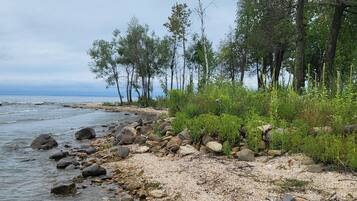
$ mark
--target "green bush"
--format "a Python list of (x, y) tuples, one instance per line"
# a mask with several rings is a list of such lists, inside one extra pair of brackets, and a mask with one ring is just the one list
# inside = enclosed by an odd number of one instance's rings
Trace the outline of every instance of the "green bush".
[(231, 154), (232, 148), (229, 142), (227, 141), (226, 140), (223, 144), (222, 150), (223, 148), (223, 153), (228, 156)]

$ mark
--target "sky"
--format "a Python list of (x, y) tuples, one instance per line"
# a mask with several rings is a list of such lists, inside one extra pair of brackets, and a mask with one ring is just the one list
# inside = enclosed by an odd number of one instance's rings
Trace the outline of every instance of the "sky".
[[(160, 36), (168, 34), (163, 26), (171, 12), (171, 6), (176, 2), (186, 2), (191, 9), (197, 7), (197, 0), (180, 1), (172, 0), (39, 0), (1, 0), (0, 13), (0, 94), (35, 95), (114, 95), (114, 89), (106, 89), (104, 81), (95, 79), (95, 75), (89, 71), (89, 65), (90, 59), (87, 52), (94, 40), (99, 39), (110, 40), (113, 29), (118, 29), (122, 32), (126, 31), (128, 21), (135, 16), (141, 24), (148, 24), (151, 30)], [(203, 0), (205, 5), (211, 5), (207, 8), (206, 27), (208, 37), (217, 49), (220, 42), (234, 25), (236, 5), (236, 0)], [(190, 33), (199, 32), (200, 26), (197, 15), (193, 12)]]

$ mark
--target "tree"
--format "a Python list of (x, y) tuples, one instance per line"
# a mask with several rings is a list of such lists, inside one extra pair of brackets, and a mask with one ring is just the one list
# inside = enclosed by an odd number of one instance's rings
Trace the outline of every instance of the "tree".
[(297, 34), (296, 51), (296, 61), (295, 74), (294, 74), (296, 79), (295, 82), (295, 90), (301, 93), (303, 86), (304, 88), (305, 78), (305, 73), (304, 75), (305, 67), (305, 37), (304, 16), (304, 10), (305, 0), (298, 0), (297, 2), (296, 15), (296, 29)]
[(114, 37), (112, 43), (104, 40), (98, 40), (94, 41), (92, 47), (88, 52), (88, 53), (93, 61), (90, 64), (92, 72), (96, 74), (96, 78), (100, 78), (105, 80), (107, 84), (107, 87), (114, 85), (116, 85), (118, 95), (120, 99), (120, 103), (123, 104), (122, 96), (121, 94), (119, 82), (118, 56), (116, 53), (116, 45), (117, 35), (115, 32)]

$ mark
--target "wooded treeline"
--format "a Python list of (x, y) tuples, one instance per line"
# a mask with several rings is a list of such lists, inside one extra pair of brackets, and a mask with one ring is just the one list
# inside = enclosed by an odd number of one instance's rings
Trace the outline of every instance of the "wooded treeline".
[[(148, 25), (141, 25), (135, 17), (129, 22), (127, 30), (123, 32), (115, 29), (112, 41), (96, 40), (88, 53), (92, 59), (91, 69), (98, 77), (106, 80), (108, 86), (115, 85), (122, 104), (124, 95), (128, 102), (132, 102), (134, 92), (144, 104), (152, 98), (153, 85), (155, 81), (160, 82), (164, 94), (173, 89), (192, 90), (204, 86), (215, 79), (224, 79), (243, 84), (245, 77), (256, 77), (258, 89), (264, 90), (273, 87), (293, 87), (298, 93), (303, 93), (308, 86), (323, 88), (330, 93), (337, 93), (349, 84), (356, 84), (357, 77), (357, 0), (271, 0), (267, 1), (251, 0), (238, 0), (235, 25), (221, 42), (216, 51), (208, 39), (205, 25), (206, 9), (215, 9), (198, 0), (196, 8), (190, 8), (184, 3), (177, 3), (173, 5), (171, 15), (163, 26), (167, 31), (167, 36), (160, 37), (150, 30)], [(194, 17), (199, 19), (200, 33), (192, 33), (190, 28)], [(126, 94), (120, 91), (124, 79), (126, 84)]]

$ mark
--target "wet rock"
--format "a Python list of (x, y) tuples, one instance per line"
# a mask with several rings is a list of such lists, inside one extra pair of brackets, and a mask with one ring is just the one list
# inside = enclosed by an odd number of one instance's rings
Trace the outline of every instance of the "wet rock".
[(149, 192), (149, 195), (154, 198), (162, 198), (166, 196), (165, 192), (161, 190), (153, 190)]
[(289, 194), (285, 194), (282, 199), (282, 201), (296, 201), (296, 200), (293, 196)]
[(119, 147), (116, 147), (116, 155), (119, 157), (123, 159), (127, 157), (128, 157), (130, 151), (128, 147), (121, 146), (117, 146)]
[(78, 161), (74, 160), (76, 159), (70, 158), (64, 158), (60, 160), (59, 160), (56, 166), (59, 169), (64, 169), (68, 166), (72, 164), (72, 165), (77, 166), (79, 165)]
[(148, 152), (150, 148), (147, 146), (141, 146), (134, 152), (139, 153), (144, 153)]
[(207, 143), (206, 146), (208, 149), (214, 152), (218, 153), (222, 152), (222, 146), (223, 148), (222, 144), (216, 141), (211, 141)]
[(97, 149), (96, 151), (96, 148), (92, 147), (87, 147), (89, 148), (82, 149), (78, 151), (81, 152), (88, 154), (88, 155), (96, 153)]
[(93, 165), (92, 165), (83, 169), (82, 174), (83, 177), (96, 176), (106, 175), (106, 169), (96, 164), (95, 164)]
[(306, 169), (307, 172), (314, 173), (320, 173), (324, 171), (324, 169), (322, 165), (318, 164), (312, 164), (314, 165), (309, 165)]
[(167, 142), (166, 149), (172, 152), (175, 152), (176, 153), (179, 149), (182, 142), (182, 141), (179, 137), (175, 136), (177, 137), (172, 137), (168, 143)]
[(237, 159), (240, 161), (254, 161), (255, 159), (254, 152), (252, 150), (248, 149), (244, 149), (240, 151), (237, 154)]
[(96, 134), (94, 129), (92, 128), (85, 128), (80, 130), (75, 133), (75, 137), (77, 140), (92, 139), (96, 137)]
[(348, 125), (344, 127), (344, 133), (347, 134), (357, 133), (357, 124), (353, 124), (355, 125)]
[(59, 182), (53, 185), (51, 189), (51, 193), (58, 195), (65, 196), (70, 196), (76, 194), (76, 186), (74, 182), (70, 181), (61, 181), (63, 182)]
[(147, 138), (145, 136), (139, 135), (135, 137), (134, 143), (137, 144), (141, 145), (145, 143), (147, 140)]
[(57, 161), (68, 156), (69, 153), (67, 152), (65, 152), (61, 150), (61, 151), (55, 153), (50, 156), (49, 159), (55, 160)]
[(181, 146), (179, 150), (178, 149), (178, 153), (181, 157), (197, 153), (198, 152), (193, 146), (189, 145), (184, 145), (186, 146)]
[(213, 141), (214, 141), (213, 138), (208, 135), (204, 135), (202, 139), (202, 143), (203, 145), (207, 145), (208, 142)]
[(137, 133), (136, 129), (130, 126), (127, 126), (123, 128), (118, 135), (117, 134), (116, 141), (117, 141), (119, 145), (125, 145), (132, 144), (135, 140)]
[(35, 149), (39, 149), (48, 150), (58, 146), (58, 144), (55, 139), (48, 134), (42, 134), (40, 135), (32, 141), (31, 146), (31, 148)]

